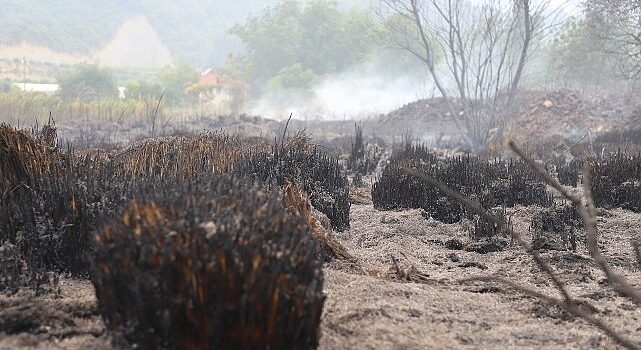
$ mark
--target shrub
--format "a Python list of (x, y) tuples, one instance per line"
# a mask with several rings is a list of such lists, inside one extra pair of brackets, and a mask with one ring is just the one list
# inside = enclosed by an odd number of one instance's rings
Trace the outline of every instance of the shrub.
[(117, 96), (117, 84), (112, 70), (95, 65), (87, 64), (81, 64), (75, 67), (73, 71), (67, 72), (57, 77), (60, 88), (59, 94), (63, 97), (90, 101)]
[(142, 195), (119, 218), (105, 221), (95, 238), (96, 251), (92, 277), (103, 316), (109, 329), (123, 335), (130, 342), (145, 348), (233, 348), (298, 349), (315, 348), (318, 343), (320, 318), (324, 301), (320, 263), (316, 260), (317, 247), (302, 219), (287, 215), (277, 196), (238, 182), (226, 176), (180, 182), (170, 181), (158, 186), (154, 193), (141, 188)]

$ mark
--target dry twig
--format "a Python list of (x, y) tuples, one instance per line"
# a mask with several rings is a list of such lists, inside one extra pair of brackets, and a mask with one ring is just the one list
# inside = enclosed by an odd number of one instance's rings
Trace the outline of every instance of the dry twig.
[[(564, 283), (559, 280), (550, 267), (521, 235), (507, 226), (504, 221), (491, 214), (480, 205), (427, 175), (405, 167), (402, 172), (414, 176), (437, 188), (446, 195), (496, 225), (509, 234), (527, 253), (531, 255), (539, 268), (546, 273), (562, 296), (562, 299), (556, 298), (506, 279), (495, 276), (474, 277), (461, 281), (480, 281), (501, 283), (523, 293), (557, 305), (600, 329), (615, 341), (626, 348), (631, 349), (641, 349), (640, 345), (627, 338), (600, 319), (595, 317), (583, 307), (584, 303), (580, 303), (569, 294)], [(608, 281), (614, 289), (623, 295), (634, 300), (638, 303), (641, 302), (641, 293), (636, 289), (622, 276), (614, 272), (601, 253), (598, 246), (597, 214), (591, 191), (591, 181), (589, 165), (585, 165), (583, 172), (583, 199), (573, 194), (564, 187), (538, 164), (521, 150), (514, 142), (509, 142), (510, 148), (521, 158), (530, 165), (537, 174), (548, 184), (557, 190), (562, 196), (571, 201), (580, 213), (586, 226), (586, 245), (590, 255), (602, 271), (606, 274)], [(635, 245), (635, 250), (639, 260), (639, 250)]]

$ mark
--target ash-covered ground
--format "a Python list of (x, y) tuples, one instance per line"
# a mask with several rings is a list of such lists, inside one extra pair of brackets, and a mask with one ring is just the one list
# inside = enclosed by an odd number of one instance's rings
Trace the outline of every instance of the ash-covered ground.
[[(370, 204), (356, 204), (351, 208), (351, 228), (338, 236), (340, 242), (357, 258), (363, 267), (385, 271), (395, 267), (394, 260), (403, 269), (414, 267), (426, 276), (425, 282), (417, 283), (367, 275), (347, 263), (334, 262), (324, 266), (326, 300), (321, 327), (321, 349), (453, 349), (504, 348), (543, 349), (593, 348), (616, 349), (616, 345), (596, 328), (556, 307), (496, 283), (474, 282), (460, 282), (468, 276), (495, 275), (511, 279), (553, 295), (555, 289), (526, 252), (513, 245), (504, 251), (484, 254), (446, 248), (446, 242), (457, 239), (466, 244), (469, 238), (461, 224), (446, 224), (424, 218), (420, 209), (400, 211), (378, 211)], [(89, 282), (62, 277), (57, 290), (36, 298), (31, 290), (24, 290), (15, 295), (0, 295), (0, 328), (4, 333), (0, 338), (0, 349), (111, 349), (119, 347), (108, 334), (98, 312), (93, 285)], [(542, 254), (578, 299), (588, 301), (597, 308), (592, 311), (631, 338), (640, 341), (641, 310), (632, 302), (620, 296), (608, 286), (603, 275), (581, 245), (577, 252), (551, 250)], [(611, 264), (637, 286), (641, 285), (639, 270), (630, 243), (631, 239), (638, 239), (641, 215), (620, 209), (599, 211), (600, 247)], [(509, 210), (515, 229), (527, 236), (530, 219), (539, 207), (517, 207)]]
[[(447, 131), (447, 124), (440, 124), (444, 117), (433, 101), (420, 101), (392, 114), (362, 121), (362, 130), (379, 166), (359, 185), (350, 187), (350, 229), (334, 233), (337, 240), (358, 262), (350, 263), (336, 260), (323, 264), (325, 302), (320, 329), (320, 349), (554, 349), (621, 348), (599, 329), (555, 306), (496, 282), (470, 282), (465, 279), (481, 276), (496, 276), (520, 283), (545, 294), (558, 296), (549, 278), (537, 267), (530, 255), (512, 241), (504, 250), (482, 254), (469, 248), (479, 243), (470, 234), (468, 221), (446, 224), (431, 218), (421, 209), (378, 211), (372, 203), (371, 187), (382, 175), (383, 168), (390, 163), (391, 145), (402, 140), (404, 129), (428, 130), (432, 139)], [(101, 316), (92, 282), (51, 273), (51, 279), (59, 282), (44, 286), (39, 296), (32, 288), (23, 288), (16, 294), (0, 293), (0, 349), (115, 349), (128, 347), (109, 333)], [(590, 305), (589, 312), (632, 340), (641, 343), (641, 308), (615, 291), (587, 252), (583, 236), (579, 235), (577, 250), (557, 249), (553, 245), (541, 250), (541, 255), (577, 300)], [(584, 134), (601, 133), (607, 136), (593, 147), (599, 150), (620, 141), (623, 120), (633, 120), (614, 104), (579, 101), (574, 94), (532, 94), (532, 101), (522, 107), (523, 134), (562, 137), (577, 130)], [(641, 271), (631, 243), (641, 238), (641, 214), (618, 208), (598, 209), (599, 247), (609, 263), (635, 287), (641, 288)], [(313, 142), (339, 158), (343, 167), (353, 139), (354, 121), (306, 122), (292, 120), (290, 132), (306, 129)], [(282, 135), (285, 122), (244, 117), (195, 120), (191, 128), (174, 134), (185, 134), (214, 129), (272, 140)], [(102, 126), (107, 138), (86, 136), (72, 125), (59, 125), (60, 134), (70, 140), (94, 139), (84, 146), (94, 148), (107, 143), (115, 148), (146, 135), (145, 125), (124, 132), (115, 126)], [(532, 242), (531, 222), (545, 207), (517, 205), (505, 210), (514, 229), (528, 241)], [(560, 165), (582, 156), (573, 153), (584, 138), (576, 136), (562, 144), (545, 144), (554, 151), (540, 150), (544, 156), (563, 158)], [(439, 149), (434, 152), (448, 156), (465, 154), (456, 149)], [(555, 128), (553, 118), (560, 115), (569, 116), (561, 126)]]

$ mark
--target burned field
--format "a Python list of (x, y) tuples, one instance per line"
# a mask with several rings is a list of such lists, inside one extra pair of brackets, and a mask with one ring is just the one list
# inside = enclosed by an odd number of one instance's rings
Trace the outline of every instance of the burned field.
[[(633, 344), (639, 344), (637, 299), (614, 284), (590, 250), (590, 226), (586, 226), (580, 208), (564, 197), (526, 161), (520, 158), (490, 159), (467, 154), (448, 156), (422, 145), (406, 144), (390, 152), (367, 142), (358, 126), (350, 152), (342, 157), (317, 146), (302, 134), (273, 141), (234, 136), (221, 132), (143, 140), (116, 151), (57, 149), (54, 128), (27, 132), (4, 125), (0, 127), (0, 348), (131, 348), (250, 349), (421, 348), (590, 347), (617, 348), (624, 344), (616, 335)], [(581, 195), (586, 182), (597, 206), (598, 242), (606, 263), (634, 287), (639, 287), (638, 229), (641, 225), (641, 156), (624, 150), (566, 161), (543, 159), (549, 173), (575, 195)], [(471, 199), (481, 210), (476, 210), (411, 172), (421, 173)], [(573, 296), (557, 302), (557, 281)], [(552, 278), (534, 262), (538, 257), (554, 273)], [(549, 299), (519, 289), (528, 285)], [(583, 163), (591, 164), (588, 178), (581, 174)], [(597, 326), (589, 319), (599, 319), (610, 328)], [(518, 236), (532, 249), (523, 249)]]

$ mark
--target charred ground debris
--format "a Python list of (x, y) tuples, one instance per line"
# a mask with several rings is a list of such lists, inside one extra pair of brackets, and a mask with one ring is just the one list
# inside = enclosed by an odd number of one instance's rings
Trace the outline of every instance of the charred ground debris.
[[(4, 125), (0, 127), (0, 191), (2, 195), (0, 210), (0, 289), (11, 294), (22, 288), (33, 288), (36, 293), (48, 293), (59, 272), (90, 279), (95, 285), (101, 316), (118, 341), (147, 348), (214, 348), (268, 346), (275, 348), (315, 348), (318, 344), (320, 318), (324, 304), (322, 262), (333, 258), (352, 259), (331, 236), (331, 232), (349, 229), (349, 185), (346, 168), (358, 177), (372, 174), (380, 160), (380, 153), (371, 151), (358, 127), (346, 165), (336, 157), (318, 148), (301, 134), (272, 144), (214, 132), (191, 137), (160, 138), (143, 141), (117, 152), (79, 151), (58, 148), (41, 132), (26, 132)], [(507, 248), (510, 242), (498, 225), (474, 214), (433, 187), (402, 172), (407, 167), (421, 171), (478, 202), (510, 225), (506, 209), (515, 206), (539, 206), (543, 210), (533, 217), (530, 227), (534, 249), (576, 249), (583, 236), (579, 215), (562, 199), (554, 196), (543, 181), (520, 160), (487, 159), (471, 155), (444, 157), (421, 145), (406, 144), (392, 154), (371, 188), (374, 207), (380, 210), (420, 208), (428, 218), (451, 224), (465, 221), (471, 242), (489, 242), (493, 245), (470, 244), (464, 248), (484, 253)], [(598, 206), (641, 212), (641, 156), (622, 150), (564, 162), (551, 160), (550, 168), (565, 185), (575, 186), (580, 182), (579, 169), (583, 160), (592, 163), (592, 189)], [(287, 187), (302, 204), (293, 209)], [(328, 230), (318, 234), (321, 221)]]

